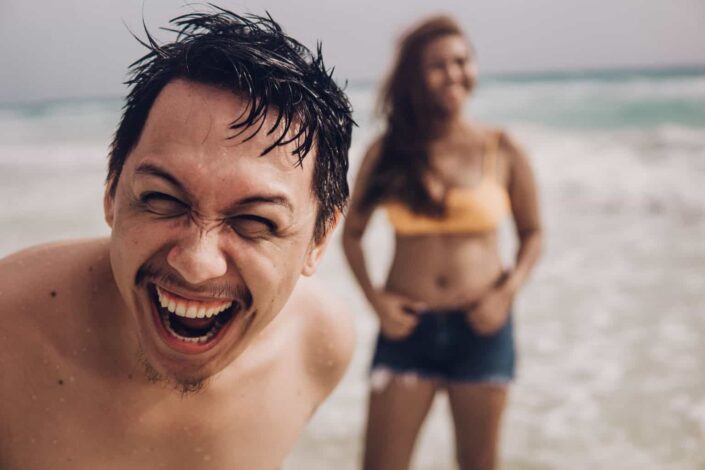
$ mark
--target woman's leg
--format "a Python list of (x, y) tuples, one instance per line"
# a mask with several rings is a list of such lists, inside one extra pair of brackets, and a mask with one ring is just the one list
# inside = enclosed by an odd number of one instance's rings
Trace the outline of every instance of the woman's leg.
[(448, 394), (455, 428), (456, 446), (456, 456), (460, 470), (492, 470), (496, 468), (499, 435), (501, 418), (506, 402), (508, 390), (507, 386), (488, 384), (456, 384), (448, 384)]
[(404, 470), (408, 469), (418, 432), (431, 406), (437, 386), (436, 382), (416, 376), (390, 374), (388, 382), (383, 384), (374, 384), (370, 392), (363, 469), (368, 470)]

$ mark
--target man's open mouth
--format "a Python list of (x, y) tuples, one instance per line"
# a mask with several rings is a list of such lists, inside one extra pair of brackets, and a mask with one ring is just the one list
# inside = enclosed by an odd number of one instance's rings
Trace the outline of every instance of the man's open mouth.
[(241, 309), (241, 304), (237, 301), (223, 299), (203, 300), (198, 300), (186, 298), (155, 285), (150, 285), (150, 295), (156, 311), (157, 316), (167, 335), (171, 337), (171, 342), (175, 339), (185, 343), (201, 346), (214, 342), (222, 333)]

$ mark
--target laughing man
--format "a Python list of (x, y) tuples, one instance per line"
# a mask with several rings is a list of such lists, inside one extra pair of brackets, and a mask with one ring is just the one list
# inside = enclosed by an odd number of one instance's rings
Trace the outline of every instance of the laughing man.
[(171, 22), (180, 33), (174, 43), (159, 45), (148, 37), (149, 53), (131, 67), (130, 90), (111, 149), (104, 204), (110, 239), (53, 244), (23, 251), (0, 261), (0, 469), (272, 469), (279, 466), (314, 410), (339, 381), (352, 354), (351, 319), (300, 276), (312, 275), (348, 195), (346, 175), (352, 123), (349, 102), (327, 73), (321, 59), (284, 34), (273, 20), (216, 10), (186, 15)]

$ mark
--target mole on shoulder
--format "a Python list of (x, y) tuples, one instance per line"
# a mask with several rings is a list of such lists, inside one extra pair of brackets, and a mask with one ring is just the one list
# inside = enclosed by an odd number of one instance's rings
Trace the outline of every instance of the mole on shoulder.
[(59, 385), (63, 385), (64, 383), (65, 382), (61, 379), (59, 379), (58, 382)]
[(57, 292), (55, 290), (51, 290), (53, 291), (50, 291), (50, 295), (51, 297), (55, 297), (57, 296)]

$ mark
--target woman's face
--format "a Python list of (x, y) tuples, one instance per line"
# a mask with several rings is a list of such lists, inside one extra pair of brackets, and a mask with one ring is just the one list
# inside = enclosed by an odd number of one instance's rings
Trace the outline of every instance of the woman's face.
[(477, 71), (470, 48), (465, 38), (460, 35), (445, 35), (430, 42), (423, 50), (421, 60), (421, 69), (427, 92), (430, 96), (432, 104), (440, 110), (446, 113), (454, 113), (462, 109), (463, 103), (472, 90), (476, 81)]

